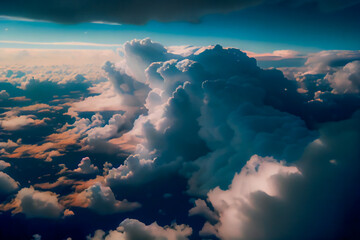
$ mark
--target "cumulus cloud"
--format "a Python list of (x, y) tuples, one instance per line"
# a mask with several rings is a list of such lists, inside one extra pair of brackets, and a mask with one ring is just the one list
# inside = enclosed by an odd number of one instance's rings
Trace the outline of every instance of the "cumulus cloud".
[[(301, 153), (303, 148), (317, 135), (307, 129), (302, 119), (285, 111), (292, 111), (294, 105), (303, 105), (303, 98), (297, 91), (296, 82), (287, 80), (279, 70), (263, 70), (256, 66), (256, 61), (237, 49), (214, 46), (199, 49), (185, 57), (168, 52), (164, 47), (147, 39), (128, 42), (125, 46), (125, 60), (131, 73), (140, 81), (147, 83), (151, 89), (146, 99), (147, 114), (143, 114), (135, 121), (134, 126), (128, 134), (139, 137), (140, 141), (135, 151), (121, 166), (110, 170), (106, 180), (110, 185), (119, 182), (136, 182), (147, 181), (155, 176), (160, 176), (170, 171), (181, 172), (191, 176), (189, 192), (193, 194), (204, 194), (211, 188), (221, 184), (228, 185), (236, 171), (239, 171), (252, 154), (271, 155), (280, 158), (296, 159)], [(218, 165), (218, 169), (213, 169), (213, 165)], [(153, 173), (159, 171), (158, 175)]]
[(0, 127), (7, 131), (12, 131), (19, 130), (27, 126), (33, 126), (44, 125), (46, 124), (46, 120), (50, 120), (48, 118), (38, 119), (36, 119), (36, 116), (32, 115), (22, 115), (18, 116), (14, 115), (13, 116), (9, 116), (1, 118), (0, 119)]
[(83, 118), (79, 118), (71, 125), (66, 123), (56, 132), (49, 135), (45, 137), (45, 141), (41, 143), (37, 144), (18, 144), (19, 146), (10, 150), (5, 156), (9, 158), (17, 158), (30, 156), (34, 158), (41, 159), (48, 161), (52, 161), (53, 157), (63, 156), (68, 146), (81, 146), (80, 140), (87, 136), (86, 132), (90, 129), (97, 126), (102, 123), (98, 120), (96, 116), (91, 119)]
[(74, 212), (68, 209), (65, 209), (64, 213), (64, 217), (72, 216), (75, 215)]
[(20, 143), (21, 145), (21, 139), (19, 139), (15, 142), (10, 139), (9, 139), (5, 142), (0, 142), (0, 154), (8, 154), (8, 151), (12, 151), (15, 148), (19, 146)]
[(88, 112), (92, 111), (96, 112), (107, 111), (122, 111), (125, 109), (122, 105), (122, 97), (117, 94), (109, 89), (107, 89), (107, 90), (98, 95), (88, 97), (81, 101), (79, 101), (72, 103), (70, 108), (69, 109), (68, 114), (75, 117), (77, 116), (79, 112)]
[(98, 172), (98, 167), (91, 163), (91, 161), (89, 157), (84, 157), (86, 158), (82, 158), (81, 162), (78, 164), (78, 168), (73, 171), (75, 172), (85, 174), (90, 174)]
[(0, 171), (0, 194), (2, 195), (6, 195), (12, 193), (18, 189), (19, 185), (19, 183), (17, 182), (7, 174), (3, 172)]
[(124, 115), (118, 114), (114, 114), (109, 120), (108, 124), (102, 127), (101, 126), (92, 128), (87, 132), (88, 138), (89, 141), (99, 139), (109, 139), (115, 136), (120, 133), (120, 132), (125, 130), (131, 128), (131, 125)]
[[(125, 60), (129, 69), (129, 74), (139, 81), (146, 83), (150, 88), (144, 105), (148, 110), (136, 119), (132, 129), (125, 135), (135, 135), (139, 140), (136, 149), (119, 167), (110, 169), (104, 181), (111, 186), (141, 185), (174, 173), (188, 179), (188, 194), (203, 197), (195, 202), (195, 207), (189, 211), (189, 215), (202, 215), (208, 221), (200, 233), (204, 235), (216, 235), (222, 239), (280, 239), (297, 238), (297, 233), (302, 239), (321, 236), (320, 231), (335, 223), (340, 210), (331, 212), (331, 217), (321, 224), (317, 224), (310, 220), (312, 213), (305, 211), (306, 206), (316, 209), (321, 216), (332, 207), (320, 208), (322, 200), (326, 202), (316, 190), (306, 191), (313, 179), (325, 191), (332, 191), (311, 169), (316, 168), (317, 156), (321, 161), (321, 166), (330, 172), (325, 173), (327, 180), (335, 176), (331, 169), (347, 161), (339, 152), (335, 153), (331, 148), (343, 140), (335, 141), (333, 135), (339, 128), (347, 140), (357, 144), (358, 127), (353, 126), (358, 119), (356, 111), (359, 107), (356, 86), (349, 86), (352, 90), (352, 98), (348, 98), (347, 93), (336, 93), (330, 83), (330, 76), (341, 81), (340, 77), (356, 79), (358, 66), (351, 56), (344, 63), (336, 62), (334, 58), (320, 68), (309, 63), (305, 67), (323, 75), (320, 82), (316, 77), (307, 80), (313, 87), (313, 94), (301, 91), (301, 82), (285, 78), (281, 72), (275, 69), (263, 70), (256, 65), (256, 61), (237, 49), (214, 46), (200, 48), (182, 55), (179, 49), (171, 52), (160, 45), (149, 40), (128, 42), (125, 49)], [(341, 122), (332, 127), (318, 127), (320, 122), (345, 119), (353, 117), (353, 119)], [(315, 92), (320, 88), (327, 94), (327, 101), (317, 101)], [(340, 111), (347, 99), (354, 99), (345, 115)], [(337, 229), (327, 232), (325, 236), (331, 236), (330, 232), (340, 234), (347, 227), (340, 223)], [(325, 150), (317, 147), (317, 143), (331, 141)], [(299, 196), (290, 189), (300, 187), (303, 196), (294, 201)], [(336, 208), (341, 205), (341, 201), (334, 197), (331, 206)], [(357, 150), (351, 148), (349, 158), (356, 159)], [(308, 227), (307, 236), (298, 231), (302, 227)], [(318, 227), (319, 231), (313, 231), (316, 227), (309, 227), (306, 222), (311, 222)], [(278, 211), (282, 216), (270, 224)], [(311, 193), (322, 199), (311, 199)], [(298, 218), (291, 222), (292, 214)], [(299, 216), (300, 212), (307, 212), (303, 216)], [(313, 158), (308, 164), (307, 157)], [(331, 192), (324, 195), (334, 196)], [(282, 52), (277, 54), (294, 54)], [(349, 135), (348, 129), (354, 133)], [(338, 187), (337, 182), (332, 187)], [(350, 181), (348, 186), (353, 186)], [(320, 216), (317, 221), (322, 221)], [(207, 201), (203, 200), (207, 195)]]
[(5, 99), (9, 98), (10, 94), (9, 96), (9, 92), (8, 94), (6, 90), (1, 90), (0, 93), (0, 101), (1, 99)]
[(217, 214), (215, 213), (210, 209), (205, 201), (201, 199), (197, 199), (196, 201), (195, 199), (195, 206), (189, 210), (189, 216), (199, 215), (204, 217), (205, 219), (211, 223), (215, 223), (219, 221)]
[(352, 61), (360, 60), (360, 51), (348, 51), (334, 50), (331, 50), (327, 51), (323, 51), (315, 53), (310, 54), (305, 64), (308, 68), (307, 74), (317, 74), (326, 73), (337, 67), (341, 67)]
[(145, 224), (135, 219), (131, 219), (127, 218), (122, 222), (116, 230), (110, 230), (108, 234), (101, 230), (96, 231), (93, 236), (90, 235), (86, 238), (89, 240), (98, 240), (105, 239), (109, 240), (122, 239), (126, 240), (145, 239), (151, 239), (158, 240), (162, 239), (175, 240), (186, 240), (192, 233), (192, 228), (187, 225), (183, 224), (179, 225), (174, 222), (171, 226), (167, 226), (161, 227), (155, 222), (149, 225), (145, 225)]
[(23, 213), (29, 218), (46, 218), (55, 219), (61, 217), (64, 208), (58, 201), (58, 195), (52, 192), (47, 191), (45, 192), (38, 191), (31, 187), (29, 188), (22, 188), (17, 194), (14, 200), (7, 204), (1, 206), (1, 209), (6, 211), (12, 209), (12, 213), (15, 214), (19, 213)]
[(19, 139), (15, 142), (10, 139), (9, 139), (5, 142), (0, 142), (0, 148), (8, 149), (9, 148), (14, 148), (18, 146), (19, 146), (20, 142), (21, 144), (21, 139)]
[(93, 210), (99, 214), (111, 214), (119, 212), (132, 211), (142, 206), (136, 202), (130, 202), (126, 200), (126, 199), (122, 201), (116, 200), (115, 196), (110, 187), (104, 185), (98, 182), (79, 193), (76, 193), (66, 197), (64, 201), (67, 205), (80, 207), (89, 208)]
[(316, 53), (308, 54), (306, 64), (302, 67), (286, 68), (281, 68), (290, 79), (295, 79), (298, 85), (297, 91), (309, 102), (302, 107), (302, 118), (306, 120), (309, 126), (313, 126), (320, 122), (343, 120), (349, 118), (360, 106), (358, 90), (358, 73), (359, 69), (358, 62), (360, 55), (359, 51), (346, 51), (332, 50), (330, 51), (323, 51)]
[(359, 93), (360, 89), (360, 61), (355, 61), (348, 63), (341, 69), (331, 74), (331, 73), (326, 76), (325, 75), (325, 79), (329, 81), (330, 85), (335, 93)]
[(5, 170), (3, 169), (7, 168), (11, 166), (11, 164), (2, 160), (0, 160), (0, 170)]
[[(247, 236), (246, 233), (250, 227), (254, 229), (254, 226), (248, 225), (249, 213), (245, 211), (245, 210), (254, 206), (253, 199), (251, 199), (252, 194), (260, 192), (272, 197), (281, 197), (274, 181), (275, 181), (278, 176), (285, 177), (291, 176), (293, 174), (301, 175), (300, 171), (295, 167), (288, 167), (272, 158), (262, 158), (256, 155), (254, 155), (246, 164), (243, 168), (240, 173), (235, 175), (228, 190), (222, 190), (219, 188), (215, 188), (208, 193), (208, 198), (215, 210), (218, 214), (220, 223), (216, 225), (211, 229), (208, 223), (203, 230), (203, 234), (207, 233), (211, 230), (222, 239), (251, 239), (266, 238), (266, 235), (260, 236), (253, 235)], [(258, 231), (260, 235), (264, 233)]]
[[(200, 233), (204, 235), (216, 235), (221, 239), (314, 239), (318, 238), (337, 239), (343, 236), (357, 236), (351, 230), (358, 227), (358, 223), (350, 221), (351, 223), (345, 221), (344, 213), (354, 216), (358, 213), (358, 209), (355, 205), (357, 200), (343, 196), (352, 196), (358, 199), (359, 195), (354, 193), (352, 188), (358, 188), (357, 184), (353, 185), (358, 177), (356, 173), (359, 168), (359, 164), (354, 164), (354, 160), (360, 155), (356, 147), (360, 132), (356, 122), (360, 119), (358, 112), (352, 119), (324, 125), (320, 131), (322, 136), (309, 145), (296, 166), (289, 167), (271, 158), (261, 158), (253, 156), (238, 175), (236, 174), (231, 185), (225, 190), (216, 188), (208, 192), (208, 200), (214, 208), (214, 212), (219, 218), (218, 224), (207, 222)], [(351, 188), (347, 190), (342, 189), (345, 185)], [(344, 142), (351, 143), (345, 147)]]

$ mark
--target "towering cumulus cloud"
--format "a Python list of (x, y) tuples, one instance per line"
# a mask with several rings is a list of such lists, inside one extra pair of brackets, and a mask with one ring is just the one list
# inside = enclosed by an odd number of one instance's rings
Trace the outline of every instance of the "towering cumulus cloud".
[[(357, 163), (359, 152), (356, 146), (359, 142), (358, 81), (359, 62), (353, 59), (338, 65), (321, 76), (326, 88), (322, 88), (322, 94), (326, 94), (328, 100), (319, 100), (317, 95), (304, 91), (303, 80), (288, 80), (280, 71), (273, 69), (265, 70), (258, 67), (255, 59), (248, 57), (238, 49), (224, 48), (218, 45), (204, 48), (185, 49), (183, 54), (179, 48), (171, 52), (159, 44), (146, 39), (132, 41), (125, 44), (125, 62), (128, 75), (150, 87), (143, 106), (148, 110), (136, 119), (131, 129), (121, 137), (137, 136), (138, 142), (135, 151), (118, 167), (111, 169), (105, 177), (105, 183), (112, 187), (140, 186), (175, 175), (188, 180), (187, 195), (199, 197), (189, 215), (200, 215), (208, 219), (199, 235), (212, 235), (224, 239), (316, 239), (320, 238), (335, 239), (345, 234), (353, 234), (354, 225), (347, 222), (349, 217), (355, 217), (359, 210), (349, 211), (359, 199), (359, 195), (353, 193), (353, 189), (359, 189), (357, 171), (360, 167)], [(343, 104), (344, 99), (356, 99), (346, 110), (346, 114), (335, 115)], [(342, 98), (335, 104), (331, 104), (334, 98)], [(298, 74), (307, 78), (310, 74)], [(334, 123), (323, 123), (334, 120), (339, 121)], [(345, 197), (351, 195), (356, 198)]]
[[(359, 239), (360, 163), (360, 68), (358, 51), (325, 51), (302, 56), (304, 66), (262, 69), (258, 66), (257, 60), (236, 48), (226, 48), (219, 45), (204, 47), (166, 47), (149, 39), (127, 41), (121, 50), (123, 58), (118, 63), (106, 62), (103, 66), (102, 79), (91, 81), (76, 74), (76, 85), (47, 80), (31, 80), (6, 77), (8, 97), (1, 100), (9, 105), (18, 92), (9, 86), (16, 85), (23, 95), (31, 99), (29, 105), (4, 110), (0, 124), (22, 116), (36, 120), (44, 119), (44, 124), (24, 124), (17, 128), (1, 127), (3, 134), (14, 133), (14, 137), (0, 141), (0, 178), (1, 218), (21, 221), (32, 220), (36, 223), (30, 237), (38, 233), (45, 239), (85, 239), (127, 239), (131, 240), (160, 239), (288, 240), (321, 239)], [(55, 89), (64, 86), (57, 94), (65, 97), (40, 101), (38, 94), (26, 95), (29, 89)], [(45, 219), (51, 224), (55, 221), (62, 223), (56, 229), (59, 238), (36, 226)], [(39, 170), (31, 166), (36, 175), (44, 169), (49, 171), (33, 178), (23, 177), (29, 158), (36, 162)], [(37, 127), (46, 129), (46, 135), (34, 135), (38, 142), (33, 143), (22, 132)], [(282, 51), (275, 54), (279, 58), (298, 54), (290, 51)], [(75, 85), (78, 91), (71, 95)], [(64, 122), (52, 122), (57, 118)], [(80, 226), (81, 231), (72, 230)]]
[[(185, 58), (178, 55), (170, 55), (164, 47), (155, 54), (151, 54), (153, 60), (149, 59), (145, 49), (154, 49), (157, 44), (147, 39), (125, 44), (125, 55), (130, 71), (148, 84), (151, 89), (145, 103), (148, 113), (142, 115), (135, 121), (134, 126), (127, 134), (140, 137), (141, 141), (136, 150), (119, 168), (110, 171), (106, 181), (110, 184), (120, 181), (133, 182), (140, 182), (154, 176), (153, 171), (166, 172), (172, 171), (190, 175), (189, 190), (192, 194), (204, 194), (214, 186), (228, 186), (235, 172), (240, 171), (242, 167), (253, 154), (270, 155), (280, 159), (294, 160), (298, 158), (307, 144), (316, 137), (316, 133), (307, 129), (306, 124), (300, 117), (288, 113), (294, 105), (299, 106), (306, 104), (302, 96), (297, 92), (296, 82), (285, 79), (279, 70), (263, 70), (257, 67), (255, 59), (249, 58), (238, 49), (225, 49), (218, 45), (200, 49)], [(133, 69), (131, 63), (136, 60), (138, 64)], [(140, 75), (145, 71), (145, 79)], [(157, 59), (164, 59), (160, 63)]]

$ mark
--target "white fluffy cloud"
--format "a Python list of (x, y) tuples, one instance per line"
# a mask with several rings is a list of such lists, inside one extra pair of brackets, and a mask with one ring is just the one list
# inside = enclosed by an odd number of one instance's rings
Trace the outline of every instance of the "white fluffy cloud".
[(2, 206), (2, 210), (6, 210), (13, 209), (12, 213), (16, 214), (17, 213), (21, 213), (25, 214), (29, 218), (49, 218), (53, 219), (61, 217), (63, 213), (64, 207), (59, 203), (58, 199), (58, 195), (52, 192), (48, 191), (43, 192), (35, 190), (35, 189), (31, 187), (29, 188), (22, 188), (17, 194), (14, 200), (11, 202)]
[[(130, 73), (139, 81), (147, 83), (151, 90), (147, 96), (145, 104), (147, 111), (136, 120), (133, 127), (128, 134), (138, 137), (140, 141), (135, 151), (121, 166), (110, 170), (106, 180), (110, 184), (146, 181), (150, 178), (164, 174), (169, 171), (180, 171), (190, 178), (189, 185), (191, 194), (205, 194), (210, 189), (218, 185), (226, 186), (230, 183), (234, 173), (240, 170), (252, 154), (269, 155), (282, 159), (293, 160), (300, 156), (303, 149), (317, 135), (307, 129), (302, 119), (286, 112), (294, 105), (301, 104), (301, 97), (297, 91), (296, 82), (285, 79), (281, 72), (276, 70), (262, 70), (256, 66), (256, 61), (237, 49), (223, 48), (218, 45), (199, 49), (184, 58), (177, 49), (178, 56), (170, 52), (161, 45), (145, 38), (145, 40), (134, 40), (125, 44), (125, 60)], [(199, 169), (194, 175), (189, 169)]]
[(223, 239), (261, 239), (266, 238), (260, 228), (258, 233), (251, 232), (255, 235), (247, 235), (248, 230), (257, 227), (249, 224), (249, 217), (251, 221), (252, 216), (249, 209), (256, 211), (258, 209), (252, 209), (256, 204), (252, 198), (253, 194), (265, 194), (271, 197), (277, 197), (282, 198), (276, 184), (276, 177), (287, 177), (293, 174), (301, 175), (300, 171), (295, 167), (288, 167), (272, 158), (267, 157), (263, 158), (253, 155), (243, 168), (240, 173), (235, 175), (228, 190), (222, 190), (219, 188), (215, 188), (208, 193), (208, 198), (219, 217), (219, 222), (213, 226), (208, 222), (203, 229), (201, 234), (214, 234)]
[(65, 203), (71, 206), (76, 206), (80, 207), (89, 208), (102, 215), (107, 214), (111, 214), (120, 212), (132, 211), (142, 206), (136, 202), (130, 202), (125, 199), (125, 200), (120, 201), (116, 199), (110, 187), (105, 186), (101, 183), (98, 182), (79, 193), (76, 193), (66, 197)]
[[(3, 195), (9, 194), (17, 190), (19, 186), (19, 183), (17, 182), (7, 174), (3, 172), (0, 171), (0, 194)], [(6, 164), (5, 166), (7, 166)]]
[(78, 165), (78, 168), (73, 171), (76, 172), (84, 174), (90, 174), (98, 172), (98, 167), (91, 163), (91, 161), (89, 157), (84, 157), (86, 158), (82, 158), (82, 159)]
[(184, 224), (178, 225), (175, 223), (170, 226), (166, 226), (162, 227), (155, 222), (149, 225), (145, 225), (145, 224), (135, 219), (125, 219), (119, 226), (116, 230), (112, 230), (107, 234), (101, 230), (96, 231), (93, 236), (88, 236), (87, 239), (90, 240), (114, 240), (118, 239), (131, 240), (143, 240), (147, 239), (160, 240), (164, 239), (171, 240), (186, 240), (192, 233), (192, 228)]
[[(273, 158), (254, 156), (249, 160), (240, 173), (235, 175), (231, 184), (227, 189), (218, 187), (208, 192), (207, 205), (204, 200), (201, 206), (197, 203), (193, 209), (205, 209), (209, 212), (208, 204), (214, 208), (213, 212), (218, 218), (217, 222), (202, 211), (196, 212), (208, 219), (200, 233), (202, 235), (215, 235), (222, 239), (313, 239), (323, 238), (330, 239), (337, 239), (347, 234), (352, 234), (352, 229), (357, 227), (357, 223), (344, 224), (344, 213), (351, 214), (355, 210), (354, 217), (358, 212), (356, 205), (357, 200), (343, 196), (359, 197), (352, 190), (360, 188), (356, 182), (358, 178), (357, 173), (360, 165), (355, 162), (359, 155), (356, 145), (360, 135), (360, 130), (357, 123), (360, 116), (358, 112), (352, 119), (324, 125), (321, 129), (320, 137), (308, 145), (299, 161), (293, 166), (286, 166), (284, 162), (278, 161)], [(345, 190), (344, 185), (353, 187)]]
[(0, 170), (5, 170), (3, 169), (7, 168), (11, 166), (11, 164), (2, 160), (0, 160)]
[(9, 96), (9, 92), (8, 94), (6, 90), (1, 90), (0, 93), (0, 101), (1, 99), (5, 99), (9, 98), (10, 94)]
[(110, 119), (107, 125), (106, 125), (102, 127), (96, 127), (91, 129), (87, 132), (88, 138), (89, 141), (99, 139), (109, 139), (117, 135), (121, 130), (121, 129), (126, 127), (127, 121), (125, 116), (120, 114), (114, 114)]
[(333, 73), (328, 74), (325, 78), (325, 79), (329, 81), (330, 85), (333, 89), (334, 92), (339, 94), (350, 93), (359, 93), (360, 91), (360, 61), (355, 61), (348, 63), (341, 69)]
[(50, 120), (48, 118), (40, 119), (36, 119), (36, 116), (32, 115), (23, 115), (17, 116), (15, 115), (11, 116), (0, 118), (0, 125), (4, 130), (11, 131), (18, 130), (23, 128), (27, 126), (31, 126), (44, 125), (46, 124), (46, 120)]

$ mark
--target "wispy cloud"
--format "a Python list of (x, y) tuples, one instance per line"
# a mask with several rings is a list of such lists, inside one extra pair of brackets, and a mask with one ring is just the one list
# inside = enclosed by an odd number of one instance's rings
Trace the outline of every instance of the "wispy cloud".
[[(51, 21), (40, 20), (27, 18), (21, 17), (14, 17), (10, 16), (0, 15), (0, 20), (9, 20), (13, 21), (28, 22), (42, 22), (51, 23)], [(113, 25), (121, 25), (123, 24), (113, 22), (101, 21), (93, 21), (90, 23), (96, 24)]]
[(20, 17), (14, 17), (10, 16), (0, 15), (0, 20), (8, 20), (15, 21), (30, 22), (48, 22), (50, 21), (38, 20), (28, 18)]
[(32, 45), (38, 45), (57, 46), (80, 46), (99, 47), (120, 47), (123, 45), (119, 44), (109, 44), (99, 43), (79, 42), (38, 42), (18, 41), (6, 40), (2, 40), (1, 39), (0, 44), (13, 44)]
[(119, 26), (123, 25), (118, 23), (112, 22), (98, 21), (94, 21), (90, 23), (97, 24), (111, 25), (115, 25)]

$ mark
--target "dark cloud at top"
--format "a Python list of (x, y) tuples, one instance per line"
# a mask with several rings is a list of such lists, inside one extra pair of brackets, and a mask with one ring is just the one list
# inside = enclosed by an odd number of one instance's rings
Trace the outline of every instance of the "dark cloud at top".
[[(197, 22), (199, 18), (207, 14), (226, 13), (262, 4), (276, 4), (285, 2), (281, 0), (225, 0), (221, 1), (213, 0), (209, 1), (201, 0), (197, 0), (193, 1), (189, 0), (171, 0), (167, 1), (157, 0), (152, 1), (140, 0), (125, 1), (119, 0), (108, 0), (104, 1), (98, 0), (81, 0), (75, 1), (67, 0), (63, 1), (47, 0), (37, 0), (33, 1), (21, 0), (6, 0), (1, 3), (0, 15), (16, 17), (22, 17), (68, 24), (84, 22), (100, 21), (135, 24), (144, 24), (150, 20), (157, 20), (163, 22), (182, 20), (193, 22)], [(310, 2), (314, 2), (320, 10), (333, 11), (351, 6), (359, 2), (358, 0), (346, 0), (348, 1), (334, 0), (329, 1), (321, 0), (293, 0), (285, 3), (292, 7), (296, 7)]]
[(153, 1), (138, 0), (132, 1), (111, 0), (101, 1), (80, 0), (75, 2), (70, 0), (62, 1), (45, 1), (41, 0), (31, 1), (18, 0), (16, 1), (10, 1), (2, 2), (2, 6), (0, 13), (4, 15), (33, 18), (63, 23), (73, 23), (95, 21), (105, 21), (121, 23), (143, 24), (150, 20), (168, 21), (177, 20), (182, 20), (195, 21), (201, 16), (208, 13), (227, 12), (257, 4), (260, 0), (253, 1), (249, 0), (233, 1), (235, 0), (215, 1), (217, 0), (209, 1), (182, 1), (178, 0), (166, 1), (157, 0)]

